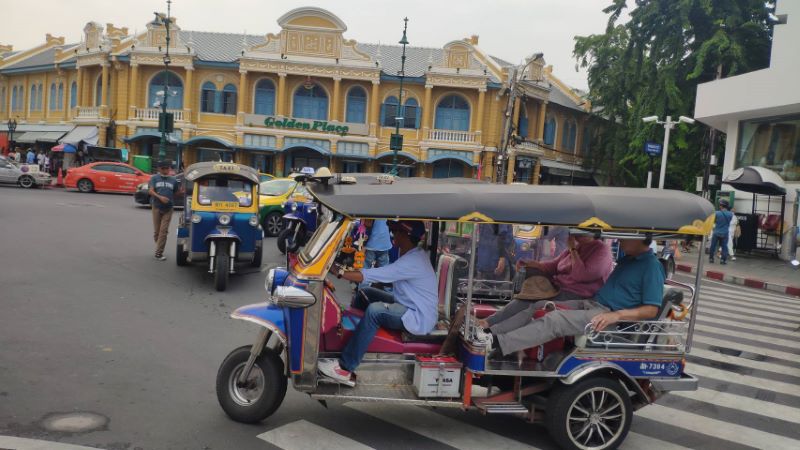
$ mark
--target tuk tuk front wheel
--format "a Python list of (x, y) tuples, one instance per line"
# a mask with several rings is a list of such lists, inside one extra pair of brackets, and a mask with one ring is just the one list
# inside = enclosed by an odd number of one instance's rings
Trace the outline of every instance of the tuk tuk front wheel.
[[(289, 228), (285, 228), (278, 234), (277, 241), (277, 245), (280, 252), (284, 254), (288, 252), (292, 253), (296, 253), (299, 248), (300, 248), (301, 244), (302, 237), (298, 236), (295, 240), (295, 230)], [(302, 230), (297, 234), (304, 235), (304, 232)]]
[(215, 268), (214, 279), (215, 287), (217, 291), (224, 291), (227, 287), (229, 276), (229, 268), (230, 260), (228, 242), (218, 243), (216, 252), (214, 270)]
[(278, 212), (273, 212), (266, 215), (264, 220), (263, 227), (264, 231), (267, 236), (272, 237), (277, 236), (283, 228), (283, 220), (282, 213)]
[(257, 358), (253, 367), (246, 381), (242, 384), (239, 379), (250, 355), (251, 346), (243, 346), (232, 351), (223, 362), (218, 371), (216, 383), (216, 393), (221, 407), (230, 418), (238, 422), (247, 423), (258, 423), (273, 414), (281, 404), (285, 396), (287, 388), (287, 379), (284, 373), (284, 366), (280, 356), (270, 349), (265, 348)]
[(257, 246), (255, 250), (253, 259), (250, 263), (251, 267), (255, 267), (257, 268), (261, 267), (262, 263), (263, 247), (263, 240), (261, 246)]
[(619, 381), (603, 377), (591, 377), (570, 385), (562, 385), (555, 388), (551, 393), (548, 399), (546, 414), (546, 425), (551, 436), (562, 449), (616, 449), (624, 440), (628, 433), (632, 419), (632, 407), (629, 393)]

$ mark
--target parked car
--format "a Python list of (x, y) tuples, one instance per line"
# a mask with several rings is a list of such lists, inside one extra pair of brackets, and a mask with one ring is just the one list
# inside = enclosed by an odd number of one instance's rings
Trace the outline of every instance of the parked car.
[(4, 157), (0, 156), (0, 183), (15, 184), (24, 188), (31, 188), (35, 186), (43, 186), (51, 184), (51, 177), (48, 173), (39, 171), (38, 166), (28, 165), (22, 165), (15, 162), (11, 161)]
[[(145, 206), (150, 206), (149, 182), (143, 182), (137, 186), (134, 196), (134, 200), (135, 204)], [(183, 208), (185, 201), (185, 194), (180, 192), (175, 194), (174, 201), (174, 208)], [(180, 186), (183, 182), (183, 173), (179, 173), (174, 175)]]
[(107, 192), (134, 193), (139, 185), (149, 182), (150, 176), (139, 169), (125, 163), (103, 162), (95, 162), (76, 168), (69, 169), (64, 180), (65, 189), (77, 189), (82, 193), (95, 192)]
[(266, 236), (276, 237), (283, 228), (284, 203), (291, 198), (296, 199), (302, 202), (310, 198), (306, 188), (291, 178), (276, 178), (276, 179), (260, 183), (259, 191), (259, 219)]
[(263, 173), (259, 172), (259, 182), (263, 182), (268, 181), (275, 179), (275, 176), (271, 174)]

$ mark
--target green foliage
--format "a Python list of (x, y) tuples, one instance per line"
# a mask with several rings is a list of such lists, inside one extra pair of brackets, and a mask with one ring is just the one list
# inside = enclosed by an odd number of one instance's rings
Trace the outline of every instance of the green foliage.
[[(574, 54), (580, 67), (588, 68), (589, 99), (597, 112), (607, 120), (594, 142), (587, 163), (607, 174), (609, 183), (615, 185), (644, 186), (649, 160), (642, 150), (646, 141), (662, 142), (664, 130), (662, 126), (642, 123), (641, 118), (653, 115), (664, 117), (693, 116), (697, 85), (715, 79), (718, 69), (723, 77), (768, 67), (772, 27), (768, 17), (770, 11), (763, 0), (636, 0), (627, 23), (621, 21), (628, 2), (624, 0), (611, 0), (611, 4), (603, 10), (609, 15), (606, 33), (575, 37)], [(680, 125), (672, 130), (666, 184), (667, 188), (694, 189), (695, 177), (702, 173), (702, 149), (707, 143), (707, 127), (697, 124), (692, 126)]]

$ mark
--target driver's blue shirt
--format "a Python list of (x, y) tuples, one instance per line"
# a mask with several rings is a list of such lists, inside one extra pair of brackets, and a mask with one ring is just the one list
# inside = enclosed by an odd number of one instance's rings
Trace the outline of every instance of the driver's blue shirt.
[(598, 302), (614, 311), (635, 308), (644, 305), (661, 306), (665, 279), (663, 266), (652, 251), (648, 251), (635, 257), (626, 256), (617, 261), (617, 265), (602, 288), (598, 291), (595, 297)]
[(376, 282), (393, 284), (393, 294), (396, 302), (408, 308), (401, 318), (406, 330), (415, 335), (426, 335), (434, 328), (438, 318), (438, 295), (436, 287), (436, 276), (432, 266), (425, 252), (419, 248), (414, 248), (398, 258), (395, 262), (384, 267), (365, 269), (361, 271), (364, 278), (363, 283), (370, 283)]

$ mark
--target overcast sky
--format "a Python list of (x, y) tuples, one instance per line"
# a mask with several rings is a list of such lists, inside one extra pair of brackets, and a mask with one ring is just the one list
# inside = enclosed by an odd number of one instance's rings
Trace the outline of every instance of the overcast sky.
[[(586, 88), (585, 72), (576, 72), (572, 52), (575, 36), (603, 32), (607, 18), (601, 11), (610, 0), (340, 0), (336, 1), (324, 0), (173, 0), (172, 13), (181, 29), (255, 34), (278, 33), (277, 19), (289, 10), (303, 6), (320, 6), (340, 17), (349, 26), (344, 37), (362, 42), (396, 43), (402, 35), (402, 17), (409, 17), (408, 39), (413, 46), (440, 47), (450, 41), (476, 34), (480, 36), (479, 46), (490, 54), (512, 62), (521, 62), (525, 56), (540, 51), (544, 53), (546, 62), (553, 65), (555, 74), (565, 82), (579, 88)], [(166, 10), (166, 0), (0, 0), (0, 44), (13, 44), (15, 51), (43, 44), (46, 32), (65, 37), (68, 43), (80, 41), (83, 26), (90, 21), (143, 31), (153, 12)]]

